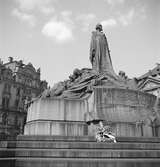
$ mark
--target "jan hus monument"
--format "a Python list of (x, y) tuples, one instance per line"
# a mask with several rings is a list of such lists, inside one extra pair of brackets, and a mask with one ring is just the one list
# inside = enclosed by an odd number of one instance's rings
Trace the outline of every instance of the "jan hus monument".
[[(89, 58), (93, 68), (74, 69), (73, 73), (68, 79), (54, 85), (53, 88), (45, 91), (38, 97), (30, 102), (27, 115), (27, 119), (23, 135), (18, 135), (16, 140), (0, 141), (0, 162), (1, 166), (10, 167), (85, 167), (150, 167), (160, 167), (160, 91), (158, 96), (153, 95), (139, 90), (136, 79), (128, 79), (121, 70), (118, 76), (113, 69), (111, 57), (109, 50), (109, 46), (101, 24), (97, 24), (95, 29), (92, 33), (91, 38)], [(113, 140), (106, 140), (106, 136)], [(108, 131), (106, 132), (107, 127)]]
[(95, 124), (101, 120), (106, 125), (110, 126), (116, 137), (117, 136), (139, 137), (143, 136), (147, 137), (160, 136), (160, 119), (159, 98), (153, 95), (139, 91), (135, 79), (130, 79), (116, 74), (113, 68), (108, 43), (101, 24), (97, 24), (94, 32), (92, 32), (90, 46), (90, 54), (89, 58), (92, 65), (92, 69), (87, 68), (79, 69), (75, 69), (68, 79), (54, 85), (52, 89), (49, 89), (44, 92), (37, 98), (32, 101), (28, 110), (28, 114), (24, 132), (25, 135), (53, 135), (76, 136), (94, 136), (95, 132)]

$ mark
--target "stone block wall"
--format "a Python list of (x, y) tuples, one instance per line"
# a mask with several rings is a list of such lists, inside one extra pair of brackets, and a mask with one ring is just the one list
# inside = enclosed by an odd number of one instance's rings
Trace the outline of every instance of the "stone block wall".
[(86, 99), (82, 100), (75, 100), (61, 99), (47, 98), (43, 98), (45, 99), (40, 99), (36, 101), (32, 104), (31, 105), (28, 111), (27, 122), (25, 126), (25, 130), (24, 134), (27, 135), (61, 135), (74, 136), (87, 135), (87, 129), (88, 131), (87, 125), (85, 121), (85, 112), (86, 114), (88, 108), (87, 101)]
[(156, 97), (153, 95), (132, 90), (125, 89), (111, 88), (110, 89), (103, 87), (95, 87), (94, 91), (94, 95), (96, 108), (96, 118), (104, 120), (105, 124), (110, 125), (117, 136), (146, 136), (150, 137), (155, 135), (153, 131), (154, 131), (153, 126), (151, 120), (153, 116)]

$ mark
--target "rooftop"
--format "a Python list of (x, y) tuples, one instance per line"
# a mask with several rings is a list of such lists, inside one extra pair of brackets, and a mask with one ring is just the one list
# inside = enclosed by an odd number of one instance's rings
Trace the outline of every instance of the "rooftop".
[(141, 76), (137, 78), (137, 80), (141, 80), (146, 78), (150, 76), (154, 77), (158, 75), (160, 75), (160, 64), (158, 63), (157, 62), (157, 66), (151, 70), (148, 71), (148, 72)]

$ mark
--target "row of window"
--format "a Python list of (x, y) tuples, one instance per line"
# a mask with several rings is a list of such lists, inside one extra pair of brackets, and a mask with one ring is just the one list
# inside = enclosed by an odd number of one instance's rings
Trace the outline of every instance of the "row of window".
[[(4, 92), (6, 93), (10, 93), (11, 91), (11, 85), (7, 83), (4, 85)], [(31, 94), (31, 89), (25, 89), (23, 90), (24, 94)], [(20, 87), (16, 89), (16, 96), (20, 96), (21, 88)]]
[[(7, 97), (3, 97), (2, 100), (2, 108), (7, 109), (9, 109), (10, 105), (9, 107), (10, 99)], [(20, 104), (20, 101), (22, 104), (23, 110), (25, 107), (25, 102), (26, 98), (22, 98), (24, 99), (21, 101), (19, 100), (21, 99), (15, 99), (14, 106), (14, 108), (19, 108)], [(31, 97), (28, 97), (27, 100), (31, 100)]]
[(2, 100), (2, 108), (7, 108), (5, 109), (9, 108), (9, 98), (5, 97), (3, 97)]

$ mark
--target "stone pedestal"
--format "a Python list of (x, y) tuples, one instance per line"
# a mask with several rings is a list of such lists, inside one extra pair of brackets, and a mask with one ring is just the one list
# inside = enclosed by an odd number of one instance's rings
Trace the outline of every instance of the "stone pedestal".
[[(71, 99), (45, 98), (39, 99), (33, 102), (30, 107), (28, 111), (27, 122), (25, 128), (24, 135), (54, 135), (77, 136), (82, 136), (84, 135), (95, 136), (96, 126), (93, 124), (94, 120), (103, 120), (105, 125), (109, 125), (116, 136), (138, 137), (142, 136), (149, 137), (156, 136), (154, 132), (159, 130), (154, 128), (158, 126), (153, 126), (151, 119), (153, 115), (154, 107), (156, 96), (149, 94), (127, 89), (111, 88), (101, 86), (95, 87), (91, 95), (86, 98), (77, 100)], [(87, 121), (91, 121), (91, 125), (87, 125)]]
[(40, 99), (36, 101), (32, 104), (31, 105), (28, 111), (27, 122), (25, 126), (24, 134), (27, 135), (58, 135), (77, 136), (86, 135), (89, 133), (87, 132), (88, 128), (85, 120), (85, 116), (88, 109), (88, 106), (87, 99), (77, 100), (57, 99), (51, 98), (47, 98), (43, 99)]
[[(137, 137), (142, 136), (150, 137), (154, 136), (153, 130), (154, 131), (150, 118), (153, 116), (154, 106), (156, 98), (155, 96), (150, 94), (144, 93), (137, 91), (125, 89), (100, 87), (100, 86), (94, 88), (94, 106), (90, 111), (89, 115), (91, 115), (90, 119), (97, 120), (103, 120), (104, 124), (105, 125), (109, 125), (116, 136), (126, 136), (130, 137), (137, 136)], [(90, 124), (89, 129), (89, 134), (91, 135), (95, 133), (95, 128), (93, 124)]]

